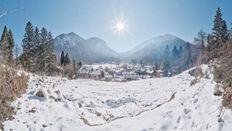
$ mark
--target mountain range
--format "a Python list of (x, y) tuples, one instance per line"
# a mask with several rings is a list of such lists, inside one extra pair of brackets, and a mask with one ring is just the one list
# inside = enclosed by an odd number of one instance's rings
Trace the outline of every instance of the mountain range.
[(197, 55), (197, 49), (195, 45), (190, 44), (187, 42), (173, 35), (168, 34), (155, 37), (152, 38), (140, 44), (131, 50), (127, 52), (122, 53), (118, 53), (109, 47), (108, 47), (106, 42), (100, 38), (96, 37), (92, 37), (87, 39), (85, 39), (78, 35), (72, 32), (66, 34), (62, 34), (58, 36), (54, 39), (55, 45), (55, 51), (58, 56), (59, 56), (62, 51), (67, 52), (68, 52), (71, 58), (74, 59), (82, 61), (86, 63), (92, 63), (111, 62), (126, 61), (130, 61), (133, 59), (140, 60), (144, 60), (145, 63), (151, 63), (155, 61), (153, 60), (160, 60), (164, 59), (165, 51), (165, 49), (168, 45), (171, 52), (173, 48), (175, 45), (177, 48), (181, 47), (184, 49), (186, 48), (188, 44), (190, 45), (193, 53), (193, 56)]

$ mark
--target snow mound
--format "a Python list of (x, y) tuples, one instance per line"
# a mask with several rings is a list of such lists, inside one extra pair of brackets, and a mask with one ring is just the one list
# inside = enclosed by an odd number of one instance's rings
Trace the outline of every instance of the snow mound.
[[(47, 77), (31, 76), (27, 93), (12, 104), (18, 109), (14, 120), (4, 122), (5, 130), (15, 130), (20, 131), (33, 130), (54, 131), (58, 130), (67, 131), (75, 131), (79, 130), (90, 131), (162, 131), (184, 131), (188, 130), (199, 131), (220, 131), (218, 130), (229, 131), (232, 129), (232, 118), (231, 111), (226, 110), (222, 118), (224, 122), (218, 122), (222, 98), (218, 96), (213, 95), (215, 83), (212, 78), (211, 70), (206, 64), (200, 67), (203, 73), (203, 77), (199, 78), (195, 84), (191, 85), (191, 83), (196, 77), (190, 75), (189, 71), (194, 69), (194, 68), (174, 77), (168, 78), (159, 78), (135, 81), (123, 83), (106, 82), (80, 79), (76, 80), (69, 80), (58, 77)], [(42, 100), (38, 99), (34, 99), (35, 93), (39, 89), (43, 89), (44, 94), (46, 94), (46, 99)]]

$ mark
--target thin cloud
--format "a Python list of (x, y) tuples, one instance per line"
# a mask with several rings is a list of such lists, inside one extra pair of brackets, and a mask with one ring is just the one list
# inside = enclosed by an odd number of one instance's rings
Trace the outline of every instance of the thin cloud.
[(7, 15), (8, 13), (8, 11), (3, 12), (1, 15), (0, 13), (0, 18), (1, 18)]
[(17, 8), (11, 11), (10, 12), (10, 13), (14, 13), (20, 11), (20, 10), (24, 10), (26, 8), (24, 7), (19, 7), (21, 8)]
[(0, 19), (5, 16), (11, 13), (13, 13), (17, 12), (21, 10), (24, 10), (26, 8), (24, 7), (19, 7), (21, 8), (17, 8), (15, 9), (10, 11), (6, 11), (1, 14), (0, 15)]

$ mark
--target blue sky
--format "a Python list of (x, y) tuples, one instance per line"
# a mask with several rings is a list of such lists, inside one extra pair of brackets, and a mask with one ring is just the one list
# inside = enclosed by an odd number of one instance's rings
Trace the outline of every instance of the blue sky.
[[(207, 32), (211, 31), (213, 20), (217, 7), (221, 7), (223, 14), (223, 18), (227, 20), (228, 27), (231, 27), (232, 17), (232, 0), (0, 0), (0, 16), (1, 30), (2, 30), (4, 24), (11, 28), (14, 34), (16, 43), (20, 43), (22, 39), (26, 22), (31, 21), (35, 25), (39, 27), (45, 27), (52, 32), (54, 37), (62, 33), (74, 32), (85, 38), (94, 37), (99, 37), (105, 40), (111, 48), (119, 52), (127, 51), (144, 41), (158, 35), (169, 34), (175, 35), (187, 41), (192, 41), (194, 37), (201, 28)], [(112, 28), (118, 17), (121, 17), (126, 24), (126, 30), (118, 35)]]

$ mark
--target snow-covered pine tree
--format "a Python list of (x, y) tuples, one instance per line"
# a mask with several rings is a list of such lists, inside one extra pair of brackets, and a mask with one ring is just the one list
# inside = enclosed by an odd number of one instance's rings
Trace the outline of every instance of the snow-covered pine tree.
[(46, 47), (48, 43), (48, 33), (47, 29), (43, 27), (41, 30), (40, 37), (40, 43), (41, 41), (40, 45), (39, 58), (40, 63), (39, 64), (39, 70), (46, 73), (46, 64), (45, 64), (47, 60), (47, 53), (48, 55)]
[(40, 33), (38, 27), (35, 27), (34, 34), (34, 43), (33, 48), (34, 58), (33, 56), (34, 60), (35, 64), (36, 62), (35, 67), (35, 71), (38, 72), (39, 70), (39, 62), (40, 64), (39, 58), (41, 50), (40, 47)]
[(22, 41), (23, 53), (23, 57), (22, 64), (25, 69), (29, 71), (34, 71), (34, 66), (32, 65), (36, 64), (34, 62), (33, 54), (34, 56), (33, 52), (34, 40), (34, 31), (32, 23), (30, 21), (26, 24), (24, 37)]
[(48, 40), (45, 50), (46, 55), (45, 58), (46, 71), (48, 75), (51, 75), (54, 71), (54, 70), (56, 67), (56, 57), (53, 51), (54, 51), (54, 43), (53, 38), (51, 32), (49, 32), (48, 35)]

